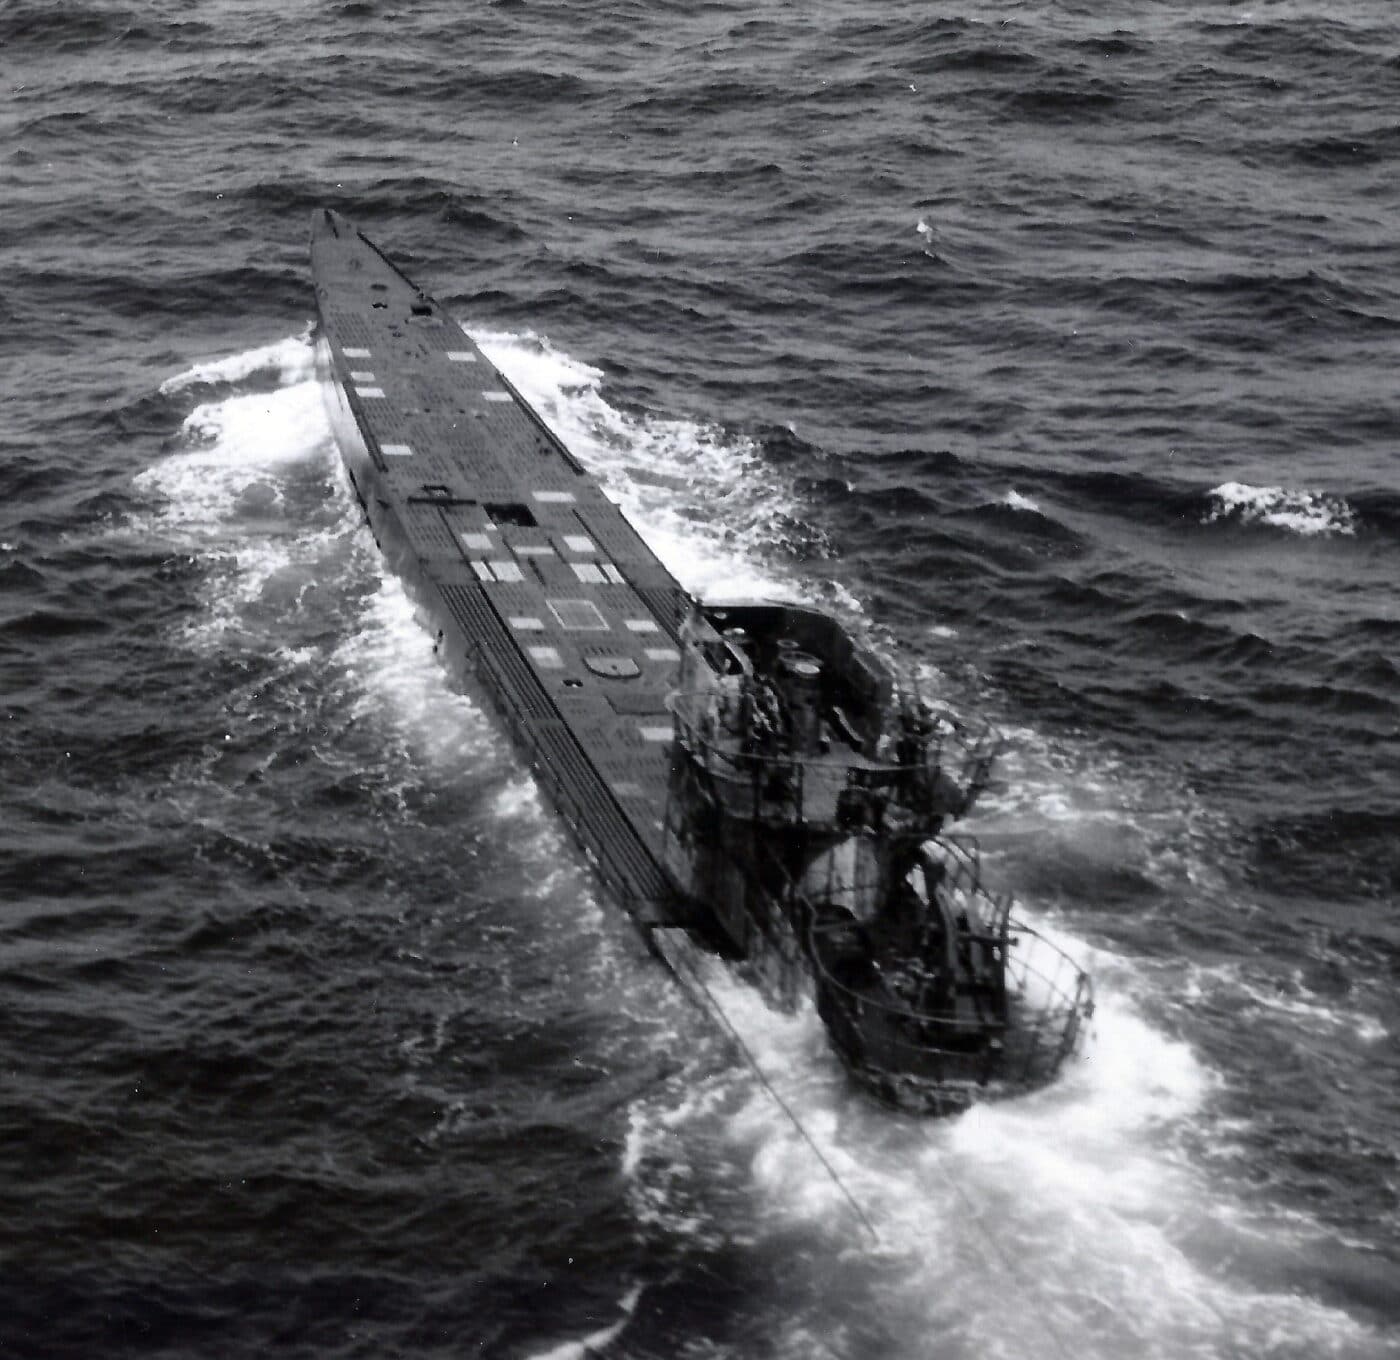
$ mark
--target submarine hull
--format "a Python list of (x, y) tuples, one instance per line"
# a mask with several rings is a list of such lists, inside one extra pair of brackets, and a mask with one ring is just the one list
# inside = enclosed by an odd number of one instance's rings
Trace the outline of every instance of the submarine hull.
[(660, 866), (662, 823), (672, 728), (664, 700), (675, 684), (684, 593), (614, 504), (454, 320), (340, 215), (324, 209), (313, 217), (312, 257), (318, 313), (316, 358), (326, 409), (354, 490), (388, 566), (403, 579), (438, 635), (439, 650), (455, 674), (473, 679), (492, 703), (546, 793), (610, 889), (642, 927), (697, 925), (695, 909)]

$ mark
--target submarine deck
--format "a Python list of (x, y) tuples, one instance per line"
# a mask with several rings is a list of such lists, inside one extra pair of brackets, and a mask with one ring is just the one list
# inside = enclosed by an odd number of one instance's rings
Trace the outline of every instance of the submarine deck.
[(312, 258), (318, 313), (317, 365), (337, 440), (376, 540), (438, 629), (439, 650), (458, 675), (473, 674), (499, 711), (533, 771), (600, 874), (640, 925), (695, 924), (662, 862), (662, 827), (674, 727), (665, 702), (679, 674), (679, 628), (689, 598), (591, 476), (445, 310), (410, 281), (345, 218), (328, 209), (313, 216)]

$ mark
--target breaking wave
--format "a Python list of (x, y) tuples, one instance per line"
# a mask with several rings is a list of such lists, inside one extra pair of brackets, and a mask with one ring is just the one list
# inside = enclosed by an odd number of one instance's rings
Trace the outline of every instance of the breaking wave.
[(1351, 506), (1342, 497), (1319, 491), (1251, 485), (1237, 482), (1225, 482), (1209, 492), (1210, 506), (1205, 516), (1205, 523), (1230, 521), (1246, 525), (1261, 525), (1305, 536), (1353, 535), (1356, 531), (1357, 518)]

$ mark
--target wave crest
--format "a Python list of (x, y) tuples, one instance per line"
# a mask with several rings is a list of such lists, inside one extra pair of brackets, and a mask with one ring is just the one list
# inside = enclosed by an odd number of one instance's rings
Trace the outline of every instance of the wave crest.
[(1342, 497), (1318, 491), (1258, 486), (1237, 482), (1226, 482), (1209, 492), (1210, 507), (1205, 517), (1206, 524), (1229, 519), (1245, 525), (1260, 524), (1305, 536), (1354, 535), (1356, 527), (1356, 513)]

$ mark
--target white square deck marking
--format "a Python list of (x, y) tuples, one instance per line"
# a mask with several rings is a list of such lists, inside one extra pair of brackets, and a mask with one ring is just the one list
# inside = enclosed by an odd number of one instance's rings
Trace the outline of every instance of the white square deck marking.
[(472, 559), (471, 566), (478, 579), (485, 581), (491, 581), (495, 579), (488, 564), (484, 561)]
[(528, 653), (538, 666), (544, 669), (563, 669), (563, 661), (558, 649), (552, 646), (534, 646), (527, 649)]
[(510, 626), (517, 631), (544, 631), (544, 625), (542, 620), (533, 616), (512, 616), (509, 620)]
[(383, 390), (377, 387), (364, 387), (356, 389), (359, 396), (366, 399), (384, 399), (385, 397)]
[(497, 390), (482, 391), (482, 397), (489, 402), (504, 403), (512, 401), (512, 397), (510, 393)]
[(517, 583), (523, 581), (523, 574), (519, 565), (512, 560), (491, 560), (490, 566), (497, 580), (504, 583)]
[(566, 491), (536, 490), (533, 494), (533, 499), (537, 502), (543, 504), (563, 504), (574, 503), (576, 499), (574, 493)]
[(624, 577), (616, 566), (611, 563), (603, 563), (601, 569), (607, 581), (614, 584), (625, 584)]
[(574, 562), (569, 564), (578, 580), (583, 583), (602, 583), (605, 579), (602, 571), (597, 564), (589, 562)]
[(484, 532), (467, 532), (460, 535), (464, 546), (469, 549), (482, 552), (491, 550), (494, 546), (489, 534)]
[(645, 649), (645, 655), (650, 661), (665, 663), (674, 663), (680, 661), (680, 652), (672, 647), (654, 647)]
[(414, 455), (414, 450), (410, 445), (402, 443), (385, 443), (380, 446), (382, 454), (386, 457), (410, 457)]
[(596, 550), (593, 541), (586, 535), (567, 534), (562, 536), (562, 541), (569, 550), (582, 554), (592, 553)]
[(659, 631), (657, 623), (651, 619), (630, 619), (626, 621), (626, 628), (632, 632), (641, 634), (646, 633), (655, 633)]
[(367, 359), (371, 357), (371, 351), (365, 348), (347, 346), (342, 349), (343, 356), (348, 359)]
[(352, 371), (350, 375), (351, 380), (356, 383), (367, 383), (372, 384), (376, 381), (375, 376), (372, 372), (366, 371)]

